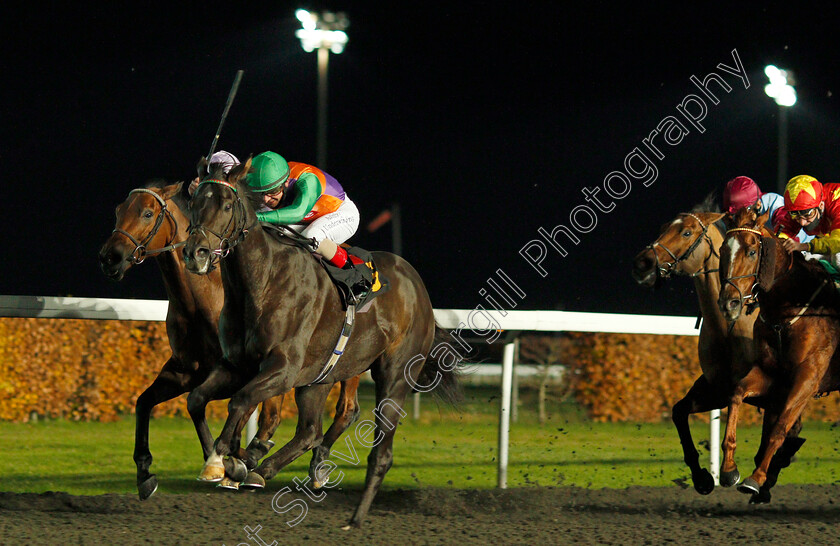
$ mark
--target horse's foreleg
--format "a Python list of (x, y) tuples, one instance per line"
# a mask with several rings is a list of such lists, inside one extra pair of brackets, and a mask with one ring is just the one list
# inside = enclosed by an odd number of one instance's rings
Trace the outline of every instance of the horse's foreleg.
[(149, 424), (151, 411), (156, 405), (174, 398), (188, 390), (189, 376), (172, 371), (171, 368), (175, 367), (174, 358), (170, 358), (152, 384), (137, 399), (135, 411), (136, 416), (134, 458), (137, 470), (137, 482), (138, 492), (141, 500), (145, 500), (153, 494), (157, 488), (157, 479), (150, 471), (153, 459), (149, 446)]
[(250, 471), (256, 467), (261, 459), (267, 455), (274, 443), (271, 438), (281, 421), (281, 413), (285, 394), (264, 400), (259, 415), (257, 432), (255, 436), (250, 442), (246, 449), (240, 452), (240, 456), (246, 463)]
[(744, 399), (751, 396), (759, 396), (765, 394), (770, 384), (769, 379), (759, 367), (753, 367), (744, 378), (739, 381), (734, 390), (729, 403), (726, 430), (722, 444), (723, 456), (720, 472), (720, 482), (722, 486), (728, 487), (737, 483), (740, 477), (734, 458), (736, 447), (736, 433), (739, 411)]
[(677, 430), (684, 455), (684, 461), (691, 471), (691, 477), (695, 490), (701, 494), (709, 494), (714, 488), (714, 480), (710, 472), (701, 466), (699, 462), (699, 454), (695, 446), (691, 433), (688, 420), (689, 415), (721, 408), (725, 405), (724, 400), (715, 393), (705, 376), (701, 375), (695, 382), (684, 398), (677, 402), (672, 409), (672, 420)]
[[(776, 483), (781, 470), (789, 466), (795, 453), (800, 449), (806, 439), (798, 437), (802, 427), (801, 415), (788, 432), (782, 445), (773, 457), (769, 466), (765, 483), (761, 486), (759, 492), (753, 495), (750, 500), (750, 504), (765, 504), (771, 501), (771, 495), (770, 490)], [(755, 465), (759, 467), (767, 446), (767, 439), (771, 436), (772, 430), (779, 417), (778, 412), (764, 411), (761, 443), (754, 459)]]
[(205, 463), (205, 467), (198, 479), (205, 481), (218, 481), (222, 479), (219, 475), (219, 468), (223, 466), (226, 475), (234, 481), (241, 482), (248, 474), (247, 467), (243, 461), (235, 457), (224, 459), (228, 455), (237, 453), (239, 448), (234, 442), (239, 440), (237, 429), (241, 424), (243, 419), (255, 406), (269, 398), (291, 390), (294, 370), (286, 364), (285, 358), (278, 355), (270, 355), (261, 365), (261, 370), (230, 398), (228, 405), (228, 417), (219, 436), (216, 440), (213, 451)]
[[(323, 438), (322, 425), (322, 416), (325, 402), (330, 390), (331, 384), (300, 387), (295, 389), (295, 400), (298, 407), (298, 421), (294, 437), (272, 455), (263, 461), (255, 471), (266, 480), (271, 479), (284, 467), (309, 450), (320, 445)], [(309, 481), (308, 477), (305, 483)]]
[(226, 398), (238, 389), (242, 382), (242, 378), (223, 367), (219, 366), (214, 368), (205, 380), (190, 392), (187, 398), (187, 407), (201, 444), (204, 461), (212, 454), (214, 440), (206, 421), (206, 406), (210, 401)]
[(314, 488), (319, 489), (328, 482), (329, 474), (321, 467), (321, 463), (328, 459), (332, 445), (356, 420), (360, 412), (360, 407), (358, 401), (358, 388), (361, 377), (357, 376), (341, 382), (334, 420), (324, 437), (321, 445), (313, 449), (313, 453), (309, 472)]
[(789, 432), (801, 418), (801, 414), (808, 401), (815, 393), (825, 367), (800, 365), (794, 378), (793, 384), (788, 396), (770, 435), (766, 440), (766, 445), (761, 460), (750, 477), (745, 480), (737, 489), (742, 492), (754, 495), (760, 492), (761, 487), (766, 483), (772, 460), (774, 456), (785, 441)]

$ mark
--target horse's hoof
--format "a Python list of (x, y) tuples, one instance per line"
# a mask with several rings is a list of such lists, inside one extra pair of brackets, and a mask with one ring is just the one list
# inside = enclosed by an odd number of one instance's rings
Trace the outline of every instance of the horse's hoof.
[(702, 470), (692, 475), (692, 480), (695, 490), (702, 495), (708, 495), (713, 491), (715, 486), (714, 479), (708, 470), (702, 468)]
[(765, 504), (769, 504), (771, 500), (771, 495), (770, 491), (762, 488), (758, 493), (752, 495), (748, 503), (752, 505)]
[(140, 500), (145, 500), (152, 496), (156, 491), (158, 487), (156, 476), (153, 474), (141, 483), (138, 484), (138, 491)]
[(721, 471), (719, 481), (721, 486), (725, 487), (729, 487), (738, 483), (740, 479), (740, 472), (736, 469), (728, 472)]
[(753, 495), (757, 495), (760, 491), (760, 487), (756, 481), (751, 478), (747, 478), (742, 483), (738, 485), (737, 490), (742, 493)]
[(230, 477), (233, 481), (241, 482), (245, 480), (248, 474), (248, 469), (246, 464), (242, 460), (232, 457), (225, 460), (224, 468), (226, 475)]
[(246, 478), (240, 485), (241, 488), (246, 489), (263, 489), (265, 486), (265, 481), (263, 477), (259, 474), (255, 472), (249, 472)]
[(207, 459), (201, 472), (197, 479), (200, 481), (212, 483), (220, 482), (225, 476), (225, 467), (221, 458), (219, 455), (213, 452)]
[(239, 490), (239, 483), (225, 476), (217, 485), (218, 488), (229, 490)]

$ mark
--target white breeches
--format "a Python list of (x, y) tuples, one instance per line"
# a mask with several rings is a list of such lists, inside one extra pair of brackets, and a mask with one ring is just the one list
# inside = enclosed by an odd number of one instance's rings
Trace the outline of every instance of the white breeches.
[(343, 204), (335, 211), (319, 218), (308, 224), (296, 224), (288, 226), (308, 238), (314, 237), (319, 243), (324, 239), (328, 239), (337, 244), (345, 242), (357, 231), (360, 221), (360, 212), (353, 201), (345, 197)]

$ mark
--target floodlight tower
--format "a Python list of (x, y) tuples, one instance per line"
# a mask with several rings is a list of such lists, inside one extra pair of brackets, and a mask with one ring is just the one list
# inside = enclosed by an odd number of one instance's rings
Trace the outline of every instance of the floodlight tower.
[(787, 143), (788, 109), (794, 105), (797, 99), (793, 74), (791, 71), (780, 69), (773, 65), (767, 65), (764, 70), (770, 82), (765, 87), (765, 93), (776, 101), (779, 109), (778, 122), (778, 150), (777, 183), (779, 193), (784, 194), (787, 178)]
[(317, 49), (318, 75), (318, 104), (316, 164), (319, 168), (326, 169), (327, 152), (327, 80), (329, 53), (341, 54), (348, 41), (348, 36), (344, 31), (349, 25), (349, 20), (343, 12), (335, 13), (324, 11), (319, 14), (302, 9), (298, 9), (295, 13), (303, 28), (296, 30), (296, 36), (301, 40), (301, 44), (306, 53)]

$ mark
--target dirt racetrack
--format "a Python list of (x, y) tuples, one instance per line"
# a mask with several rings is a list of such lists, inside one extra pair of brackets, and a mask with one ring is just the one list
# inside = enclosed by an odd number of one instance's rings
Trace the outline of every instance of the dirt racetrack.
[[(590, 490), (566, 487), (552, 488), (532, 487), (507, 490), (459, 490), (429, 489), (381, 491), (363, 528), (343, 531), (361, 492), (330, 491), (321, 502), (307, 501), (308, 513), (294, 528), (285, 524), (303, 511), (294, 508), (282, 514), (271, 509), (274, 492), (246, 493), (223, 493), (219, 491), (181, 495), (157, 495), (142, 503), (132, 495), (74, 496), (63, 493), (25, 494), (0, 493), (0, 544), (77, 544), (219, 544), (284, 544), (314, 541), (330, 544), (469, 544), (504, 543), (539, 544), (754, 544), (772, 542), (784, 544), (840, 543), (840, 505), (834, 503), (840, 492), (839, 485), (801, 486), (782, 485), (774, 488), (773, 504), (749, 507), (747, 497), (733, 490), (719, 488), (706, 497), (676, 486), (668, 488), (642, 488)], [(276, 504), (280, 508), (301, 497), (297, 492), (283, 496)], [(248, 536), (245, 527), (257, 530), (258, 538)]]

